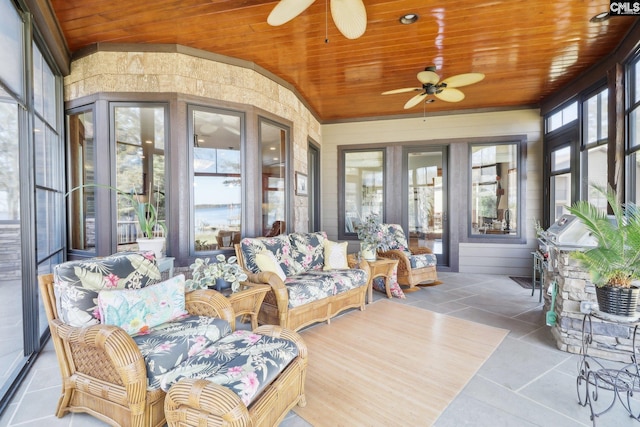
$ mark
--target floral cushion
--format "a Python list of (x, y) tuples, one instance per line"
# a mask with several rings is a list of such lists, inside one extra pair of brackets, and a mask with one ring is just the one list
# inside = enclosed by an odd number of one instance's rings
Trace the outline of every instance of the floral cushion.
[[(391, 296), (402, 299), (406, 298), (404, 293), (397, 280), (397, 264), (391, 275), (388, 279)], [(372, 285), (373, 289), (375, 289), (386, 294), (385, 277), (377, 277), (373, 279)]]
[(138, 289), (159, 282), (161, 278), (153, 252), (137, 252), (133, 253), (119, 253), (107, 257), (65, 262), (54, 267), (54, 291), (56, 298), (56, 305), (59, 317), (63, 322), (76, 327), (82, 327), (100, 323), (99, 311), (97, 305), (98, 292), (103, 289)]
[(166, 323), (150, 329), (147, 333), (133, 336), (134, 340), (138, 346), (144, 358), (147, 369), (148, 389), (156, 389), (160, 387), (161, 380), (166, 373), (182, 363), (189, 358), (200, 354), (212, 345), (232, 332), (229, 323), (223, 319), (200, 316), (189, 316)]
[(314, 232), (312, 233), (291, 233), (289, 236), (292, 248), (292, 256), (301, 266), (304, 271), (313, 270), (319, 270), (323, 268), (325, 263), (324, 251), (324, 247), (327, 237), (325, 232)]
[(246, 268), (253, 273), (260, 272), (255, 259), (256, 255), (264, 251), (268, 251), (273, 253), (280, 264), (280, 266), (287, 277), (297, 274), (303, 271), (302, 267), (294, 258), (292, 254), (292, 247), (289, 239), (287, 235), (280, 235), (275, 237), (263, 238), (245, 238), (241, 240), (240, 244)]
[(249, 406), (253, 401), (286, 367), (298, 354), (297, 346), (289, 340), (256, 334), (245, 330), (238, 330), (203, 350), (196, 356), (186, 360), (164, 375), (161, 382), (161, 388), (166, 391), (175, 383), (183, 378), (190, 378), (205, 379), (224, 386), (233, 391), (238, 395), (245, 405)]
[(411, 255), (408, 257), (412, 269), (416, 269), (433, 266), (437, 266), (437, 259), (435, 254), (418, 254), (416, 255)]
[(120, 327), (125, 330), (128, 334), (133, 335), (146, 332), (151, 328), (187, 315), (185, 308), (185, 276), (181, 274), (162, 282), (139, 289), (103, 289), (98, 292), (98, 306), (101, 319), (101, 323)]
[(296, 307), (317, 300), (341, 293), (367, 284), (368, 277), (364, 270), (356, 269), (351, 269), (347, 270), (314, 270), (299, 274), (294, 277), (289, 277), (285, 282), (288, 291), (289, 301), (289, 307)]

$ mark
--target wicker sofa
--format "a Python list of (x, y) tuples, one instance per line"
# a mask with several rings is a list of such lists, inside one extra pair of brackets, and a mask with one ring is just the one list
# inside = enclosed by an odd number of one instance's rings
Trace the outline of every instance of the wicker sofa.
[[(179, 396), (185, 393), (190, 403), (201, 401), (208, 420), (215, 426), (229, 421), (233, 425), (276, 425), (296, 403), (304, 407), (304, 384), (307, 362), (306, 346), (298, 334), (279, 327), (263, 326), (252, 331), (235, 329), (235, 314), (227, 298), (212, 289), (184, 293), (184, 277), (180, 275), (163, 282), (152, 253), (123, 253), (104, 258), (66, 262), (55, 267), (53, 274), (39, 276), (39, 284), (64, 385), (55, 415), (61, 417), (68, 412), (86, 412), (111, 425), (120, 426), (157, 427), (165, 424), (165, 403), (172, 412), (171, 425), (179, 425), (180, 416), (172, 405), (175, 399), (165, 399), (167, 390)], [(206, 386), (206, 394), (191, 388), (193, 379), (199, 379), (198, 387)], [(255, 287), (242, 292), (267, 292), (266, 287)]]
[[(310, 324), (323, 321), (329, 322), (332, 317), (349, 308), (359, 308), (364, 311), (369, 273), (369, 265), (364, 261), (357, 265), (352, 261), (335, 269), (325, 258), (325, 252), (328, 246), (337, 244), (328, 240), (325, 232), (314, 233), (294, 233), (267, 238), (244, 238), (235, 248), (239, 264), (247, 273), (251, 282), (267, 284), (272, 288), (264, 298), (258, 318), (260, 324), (274, 324), (296, 331)], [(258, 265), (260, 256), (271, 254), (276, 269), (266, 269)], [(344, 253), (346, 259), (346, 243), (344, 243)]]

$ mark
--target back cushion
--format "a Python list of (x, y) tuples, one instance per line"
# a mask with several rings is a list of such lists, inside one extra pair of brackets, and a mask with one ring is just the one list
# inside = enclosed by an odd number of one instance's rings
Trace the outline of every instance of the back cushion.
[(315, 270), (322, 270), (325, 264), (324, 253), (324, 244), (327, 238), (326, 234), (323, 230), (322, 232), (304, 233), (293, 233), (289, 234), (289, 238), (292, 248), (292, 256), (301, 266), (304, 271)]
[(261, 271), (256, 262), (256, 255), (264, 251), (268, 251), (274, 254), (283, 271), (287, 277), (300, 273), (303, 267), (292, 257), (292, 247), (289, 239), (287, 235), (280, 235), (275, 237), (263, 238), (245, 238), (240, 241), (240, 246), (246, 269), (253, 273), (257, 273)]
[[(409, 250), (408, 243), (406, 237), (402, 228), (399, 224), (383, 224), (384, 227), (387, 228), (386, 232), (392, 235), (394, 243), (390, 245), (390, 249), (396, 249), (405, 252)], [(384, 228), (383, 227), (383, 232), (385, 232)]]
[(54, 288), (57, 309), (60, 320), (72, 326), (82, 327), (101, 323), (97, 303), (98, 292), (103, 289), (138, 289), (159, 282), (161, 277), (153, 252), (137, 252), (135, 253), (119, 253), (107, 257), (65, 262), (54, 267)]

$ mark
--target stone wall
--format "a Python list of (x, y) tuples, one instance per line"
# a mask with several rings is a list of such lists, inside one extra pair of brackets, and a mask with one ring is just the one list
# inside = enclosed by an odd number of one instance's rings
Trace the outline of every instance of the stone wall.
[[(558, 349), (572, 353), (580, 354), (582, 350), (584, 313), (581, 312), (581, 303), (586, 302), (592, 304), (597, 304), (594, 285), (590, 282), (588, 272), (579, 266), (576, 260), (570, 257), (570, 251), (561, 250), (551, 245), (549, 253), (549, 269), (545, 275), (545, 300), (544, 309), (545, 313), (551, 309), (551, 296), (546, 292), (550, 284), (555, 280), (558, 288), (554, 309), (557, 315), (557, 324), (550, 328)], [(635, 323), (623, 323), (610, 321), (591, 316), (592, 341), (588, 348), (588, 354), (595, 357), (622, 362), (629, 362), (633, 351), (632, 341)]]

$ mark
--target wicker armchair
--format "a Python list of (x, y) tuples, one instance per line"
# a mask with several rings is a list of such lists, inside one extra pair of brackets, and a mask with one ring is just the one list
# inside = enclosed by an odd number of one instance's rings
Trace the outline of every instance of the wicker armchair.
[(395, 259), (399, 261), (397, 271), (397, 275), (398, 283), (412, 288), (418, 285), (432, 285), (442, 283), (438, 281), (436, 267), (437, 261), (435, 256), (429, 248), (423, 247), (409, 247), (405, 234), (401, 226), (397, 224), (382, 224), (383, 231), (393, 236), (393, 241), (388, 250), (384, 251), (378, 250), (378, 256), (385, 258)]

